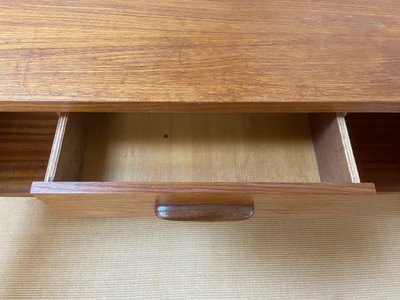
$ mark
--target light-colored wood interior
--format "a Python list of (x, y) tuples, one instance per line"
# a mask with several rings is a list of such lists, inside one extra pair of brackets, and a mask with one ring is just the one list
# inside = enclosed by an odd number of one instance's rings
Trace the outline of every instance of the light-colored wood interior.
[(82, 170), (86, 144), (89, 125), (92, 121), (92, 117), (97, 115), (60, 113), (59, 118), (48, 165), (46, 174), (45, 181), (52, 181), (56, 180), (61, 181), (73, 181), (80, 177)]
[[(344, 147), (340, 146), (335, 152), (323, 154), (329, 147), (318, 145), (323, 144), (322, 136), (332, 140), (333, 145), (341, 144), (346, 137), (341, 134), (339, 130), (323, 130), (315, 132), (315, 127), (338, 127), (336, 114), (327, 115), (318, 122), (315, 117), (305, 114), (174, 114), (107, 113), (109, 114), (72, 114), (60, 116), (65, 119), (58, 131), (59, 135), (63, 134), (61, 143), (57, 142), (53, 148), (52, 159), (57, 160), (50, 163), (47, 177), (47, 181), (148, 182), (286, 182), (290, 183), (333, 182), (354, 182)], [(66, 165), (75, 170), (73, 174), (62, 171)], [(331, 162), (335, 158), (341, 161), (341, 165), (333, 166)], [(341, 169), (333, 174), (331, 168)]]
[(104, 114), (98, 121), (91, 124), (81, 181), (182, 182), (318, 182), (320, 179), (306, 115), (290, 115), (238, 114)]
[(46, 182), (33, 182), (31, 193), (64, 215), (82, 217), (153, 216), (155, 201), (160, 199), (175, 200), (179, 197), (184, 201), (198, 203), (202, 201), (217, 203), (237, 197), (254, 201), (256, 216), (283, 215), (318, 215), (340, 211), (376, 194), (373, 184), (358, 184), (357, 172), (347, 132), (342, 127), (346, 125), (342, 116), (334, 114), (313, 115), (301, 114), (149, 114), (118, 113), (106, 114), (70, 113), (61, 115), (50, 160)]
[(310, 124), (312, 137), (321, 180), (323, 182), (337, 183), (346, 182), (360, 183), (360, 180), (350, 141), (344, 116), (341, 114), (310, 114)]

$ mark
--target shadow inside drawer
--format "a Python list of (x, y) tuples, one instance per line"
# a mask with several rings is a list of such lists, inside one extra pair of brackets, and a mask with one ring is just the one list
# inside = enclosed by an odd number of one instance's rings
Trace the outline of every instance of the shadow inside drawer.
[(400, 113), (365, 113), (357, 114), (355, 113), (347, 115), (346, 120), (351, 141), (360, 176), (362, 182), (374, 182), (378, 192), (400, 192)]

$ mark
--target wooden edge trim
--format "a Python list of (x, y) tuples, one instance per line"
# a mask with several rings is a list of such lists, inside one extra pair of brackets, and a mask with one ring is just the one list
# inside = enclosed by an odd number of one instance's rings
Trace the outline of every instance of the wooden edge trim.
[(31, 193), (35, 195), (46, 194), (94, 194), (137, 193), (162, 193), (166, 194), (193, 193), (239, 193), (289, 195), (302, 195), (306, 194), (321, 195), (375, 195), (375, 188), (373, 183), (353, 184), (306, 183), (308, 184), (286, 183), (141, 183), (119, 182), (33, 182), (31, 190)]
[(0, 110), (7, 112), (23, 111), (28, 112), (57, 112), (61, 111), (68, 112), (201, 112), (279, 112), (283, 113), (294, 112), (310, 113), (311, 112), (400, 112), (400, 101), (397, 99), (391, 99), (375, 101), (371, 100), (347, 101), (345, 99), (333, 101), (321, 101), (316, 99), (312, 101), (305, 101), (286, 99), (265, 101), (233, 102), (208, 102), (204, 101), (200, 102), (190, 101), (186, 102), (182, 101), (154, 101), (150, 102), (133, 100), (119, 101), (115, 100), (77, 101), (79, 100), (61, 99), (54, 101), (45, 101), (36, 99), (27, 101), (23, 100), (14, 100), (4, 99), (0, 101)]
[(6, 193), (0, 192), (0, 197), (15, 198), (21, 198), (26, 197), (28, 198), (34, 196), (29, 192), (30, 193), (24, 192), (19, 193), (17, 192), (10, 192), (12, 193), (4, 192)]
[(360, 179), (356, 162), (352, 148), (351, 142), (346, 123), (344, 114), (337, 114), (337, 118), (336, 119), (338, 123), (338, 127), (340, 132), (341, 137), (341, 141), (342, 141), (348, 168), (349, 168), (349, 172), (351, 176), (351, 179), (353, 183), (360, 183)]
[(377, 193), (380, 194), (395, 194), (397, 193), (400, 197), (400, 186), (379, 186)]
[(51, 182), (54, 180), (56, 173), (58, 163), (62, 147), (62, 145), (67, 124), (69, 115), (68, 113), (60, 113), (55, 134), (51, 151), (49, 158), (48, 164), (44, 180), (46, 182)]

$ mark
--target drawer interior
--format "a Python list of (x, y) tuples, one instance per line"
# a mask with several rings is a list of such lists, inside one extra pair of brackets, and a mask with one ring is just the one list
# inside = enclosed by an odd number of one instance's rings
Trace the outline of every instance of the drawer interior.
[(361, 113), (359, 114), (353, 113), (347, 115), (346, 118), (349, 133), (362, 182), (374, 182), (378, 192), (400, 192), (400, 113)]
[(0, 115), (0, 193), (14, 195), (29, 194), (32, 181), (44, 179), (47, 165), (57, 124), (58, 116), (56, 113), (2, 113)]
[(358, 183), (359, 179), (346, 129), (344, 118), (335, 114), (212, 114), (134, 113), (107, 113), (99, 114), (77, 113), (65, 113), (60, 116), (45, 181), (123, 182), (281, 182), (304, 183), (332, 182), (339, 183)]

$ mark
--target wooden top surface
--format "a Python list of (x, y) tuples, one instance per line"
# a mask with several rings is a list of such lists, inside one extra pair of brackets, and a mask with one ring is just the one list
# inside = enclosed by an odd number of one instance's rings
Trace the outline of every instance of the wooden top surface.
[(0, 0), (0, 110), (58, 111), (303, 111), (400, 111), (400, 0), (390, 0), (169, 0)]

